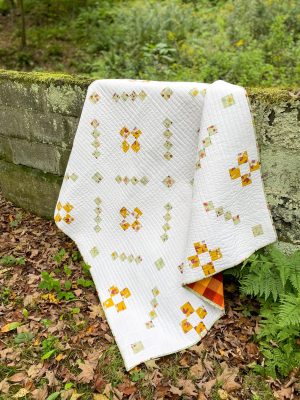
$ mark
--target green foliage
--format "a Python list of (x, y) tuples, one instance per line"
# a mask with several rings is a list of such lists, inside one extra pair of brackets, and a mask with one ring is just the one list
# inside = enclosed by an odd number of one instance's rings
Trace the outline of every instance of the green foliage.
[(16, 334), (14, 337), (14, 341), (16, 344), (27, 343), (25, 342), (30, 342), (34, 337), (33, 333), (29, 332), (21, 332), (23, 333)]
[(260, 325), (260, 331), (257, 337), (262, 355), (265, 357), (265, 361), (264, 366), (256, 366), (254, 370), (275, 378), (277, 373), (286, 377), (292, 369), (300, 365), (300, 348), (299, 344), (300, 330), (300, 251), (297, 251), (289, 257), (280, 252), (274, 245), (267, 248), (259, 251), (247, 259), (239, 270), (236, 268), (231, 271), (226, 272), (233, 275), (239, 279), (241, 286), (241, 291), (243, 294), (258, 298), (261, 304), (260, 314), (261, 318)]
[(42, 271), (41, 276), (41, 281), (39, 285), (39, 288), (50, 292), (53, 291), (57, 293), (57, 297), (59, 300), (63, 299), (67, 300), (71, 300), (75, 298), (75, 295), (70, 290), (72, 286), (72, 284), (69, 280), (64, 282), (64, 286), (65, 290), (62, 290), (62, 286), (60, 281), (52, 276), (47, 272), (46, 271)]
[(57, 353), (58, 349), (58, 339), (54, 336), (50, 335), (50, 336), (42, 341), (42, 354), (41, 359), (44, 360), (48, 359), (55, 355)]
[(140, 78), (144, 79), (201, 81), (210, 82), (218, 79), (222, 79), (245, 86), (261, 86), (296, 85), (300, 83), (300, 31), (299, 24), (300, 2), (296, 0), (235, 0), (211, 1), (207, 0), (195, 1), (172, 0), (154, 1), (130, 0), (125, 2), (109, 0), (62, 0), (48, 1), (24, 0), (27, 17), (27, 35), (29, 47), (23, 52), (0, 48), (0, 65), (2, 57), (5, 66), (12, 68), (15, 62), (16, 67), (27, 69), (56, 69), (107, 78)]
[(267, 251), (260, 251), (250, 257), (243, 265), (241, 269), (241, 274), (239, 278), (241, 283), (241, 290), (243, 294), (260, 297), (266, 300), (272, 298), (275, 303), (279, 298), (283, 299), (286, 294), (292, 294), (299, 295), (300, 291), (300, 251), (298, 251), (289, 257), (280, 252), (276, 247), (270, 246)]
[(17, 265), (21, 266), (25, 265), (25, 261), (24, 257), (21, 257), (17, 258), (11, 255), (7, 255), (9, 256), (5, 256), (0, 259), (0, 265), (7, 266), (13, 266)]
[[(149, 1), (150, 2), (131, 1), (129, 7), (119, 3), (113, 7), (107, 2), (82, 12), (74, 22), (74, 33), (80, 32), (77, 39), (88, 41), (87, 51), (93, 58), (87, 57), (88, 63), (80, 65), (84, 71), (94, 76), (104, 76), (109, 78), (128, 77), (139, 77), (145, 79), (196, 80), (209, 82), (218, 79), (224, 79), (238, 84), (268, 86), (281, 83), (295, 83), (296, 72), (299, 71), (299, 25), (295, 16), (300, 9), (299, 2), (292, 0), (284, 2), (277, 0), (235, 0), (223, 2), (216, 2), (214, 6), (206, 0), (194, 4), (173, 0), (161, 2)], [(85, 34), (81, 32), (83, 26), (90, 26)]]
[(93, 287), (95, 286), (93, 281), (91, 280), (86, 280), (82, 278), (78, 278), (80, 279), (77, 279), (77, 284), (78, 286), (82, 286), (86, 288), (89, 287)]
[(63, 248), (61, 249), (55, 254), (53, 258), (54, 258), (54, 259), (58, 265), (62, 263), (61, 262), (67, 257), (67, 252)]

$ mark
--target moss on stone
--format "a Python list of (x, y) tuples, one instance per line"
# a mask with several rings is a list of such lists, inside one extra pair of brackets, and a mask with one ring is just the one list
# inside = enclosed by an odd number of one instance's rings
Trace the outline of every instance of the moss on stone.
[(7, 70), (0, 69), (0, 80), (11, 80), (15, 82), (20, 82), (36, 84), (38, 83), (62, 85), (68, 83), (72, 85), (76, 85), (82, 88), (86, 88), (94, 79), (92, 78), (78, 75), (74, 75), (62, 73), (50, 72), (23, 72)]
[(281, 102), (292, 102), (296, 100), (292, 97), (290, 93), (297, 93), (300, 89), (294, 88), (279, 88), (281, 87), (275, 88), (261, 88), (254, 87), (250, 88), (245, 88), (250, 98), (255, 98), (257, 101), (266, 103), (270, 105), (277, 104)]

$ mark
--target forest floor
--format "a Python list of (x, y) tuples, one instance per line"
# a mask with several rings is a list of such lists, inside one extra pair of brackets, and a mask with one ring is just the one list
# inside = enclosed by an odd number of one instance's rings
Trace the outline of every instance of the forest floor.
[(87, 266), (83, 261), (74, 243), (57, 228), (54, 222), (37, 217), (18, 208), (0, 197), (0, 400), (19, 398), (40, 400), (69, 399), (119, 400), (124, 399), (179, 399), (246, 400), (297, 399), (293, 378), (283, 381), (264, 378), (251, 371), (254, 364), (263, 362), (254, 339), (259, 324), (255, 311), (256, 303), (240, 298), (237, 286), (231, 282), (226, 283), (226, 315), (212, 328), (204, 339), (197, 345), (173, 355), (150, 361), (126, 372), (119, 352), (106, 320)]

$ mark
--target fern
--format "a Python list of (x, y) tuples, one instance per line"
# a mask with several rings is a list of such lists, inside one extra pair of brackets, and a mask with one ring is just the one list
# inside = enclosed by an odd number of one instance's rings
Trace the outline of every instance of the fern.
[(243, 294), (254, 296), (262, 297), (266, 300), (272, 295), (274, 301), (276, 301), (280, 295), (284, 293), (284, 286), (280, 276), (270, 263), (260, 263), (260, 265), (255, 266), (251, 266), (249, 273), (242, 278), (241, 283), (241, 290)]
[(281, 303), (279, 307), (279, 320), (281, 325), (284, 326), (292, 326), (299, 325), (300, 328), (300, 296), (296, 296), (292, 294), (286, 294), (281, 297), (280, 302)]
[(285, 376), (294, 368), (300, 365), (300, 348), (299, 344), (300, 330), (300, 250), (289, 257), (280, 252), (275, 246), (270, 246), (257, 252), (245, 261), (240, 267), (239, 272), (236, 267), (230, 274), (239, 279), (241, 292), (246, 295), (257, 297), (261, 304), (260, 313), (261, 318), (260, 323), (260, 330), (257, 336), (261, 352), (264, 357), (263, 365), (256, 365), (255, 370), (266, 375), (274, 377), (278, 374)]

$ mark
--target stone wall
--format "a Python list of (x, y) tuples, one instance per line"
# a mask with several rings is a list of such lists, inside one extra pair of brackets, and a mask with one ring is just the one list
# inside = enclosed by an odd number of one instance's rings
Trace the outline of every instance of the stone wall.
[[(52, 218), (53, 212), (85, 97), (86, 91), (91, 79), (68, 75), (41, 73), (22, 73), (0, 70), (0, 186), (4, 196), (19, 206), (39, 215)], [(300, 100), (295, 90), (279, 89), (265, 89), (247, 88), (253, 112), (260, 152), (265, 190), (280, 240), (288, 244), (300, 245), (300, 191)]]

